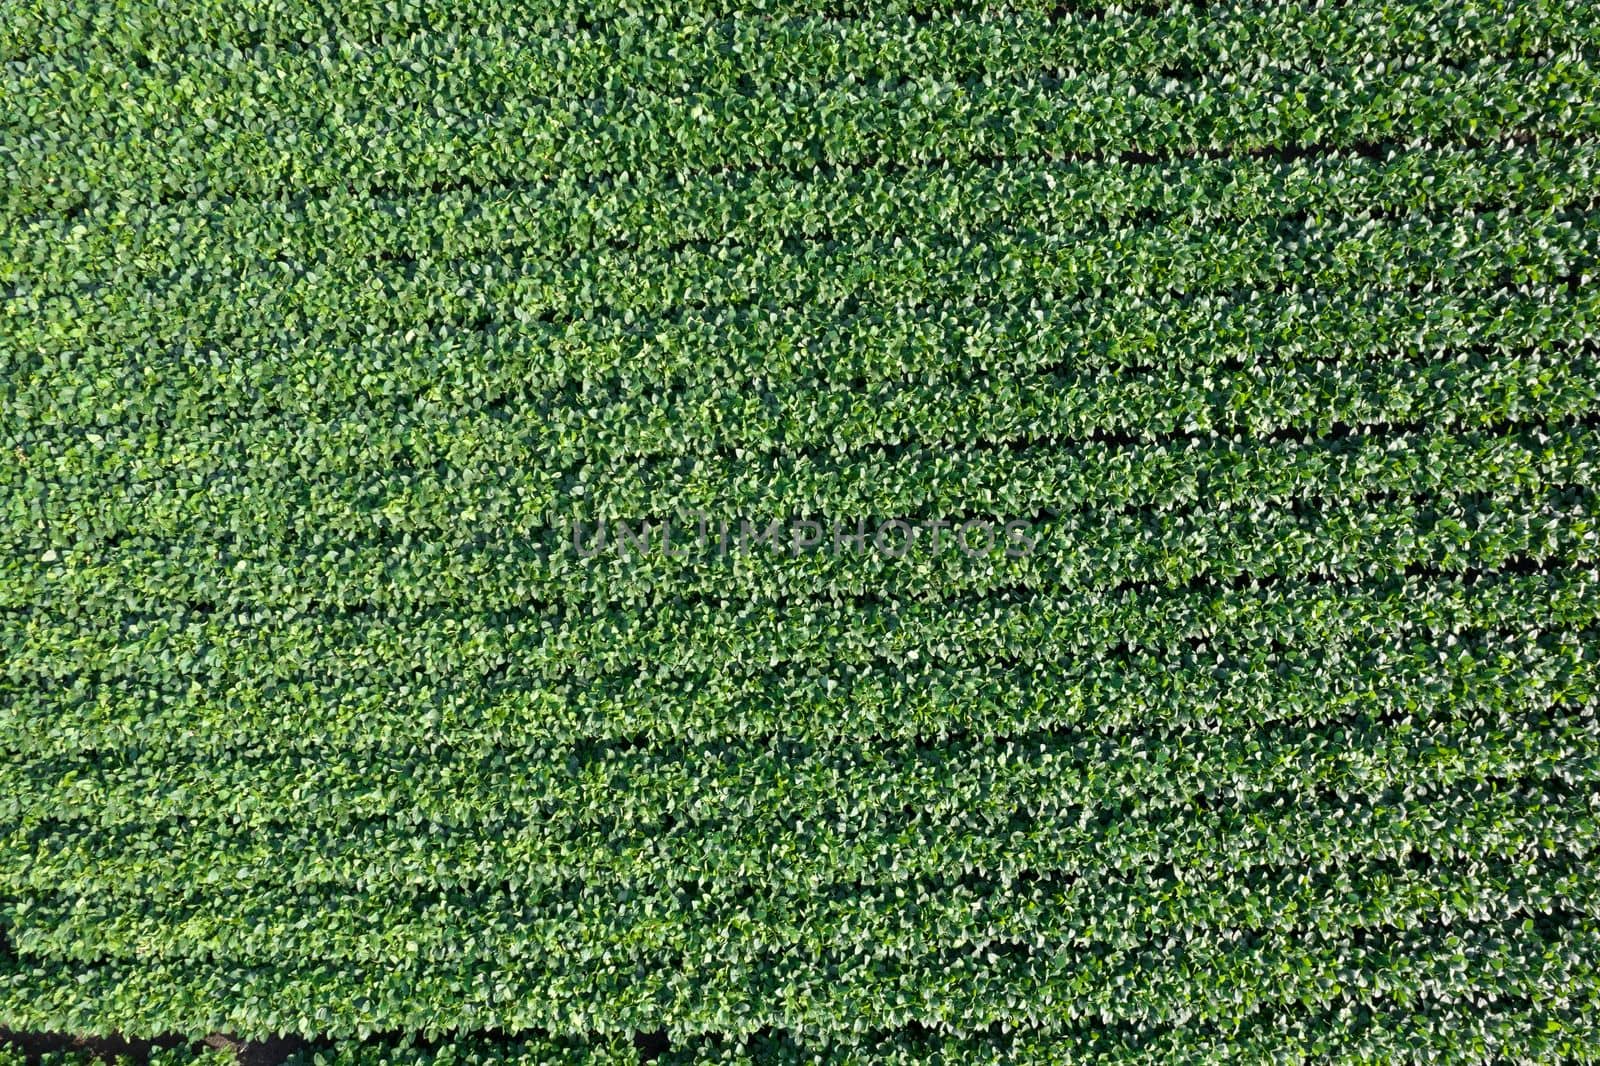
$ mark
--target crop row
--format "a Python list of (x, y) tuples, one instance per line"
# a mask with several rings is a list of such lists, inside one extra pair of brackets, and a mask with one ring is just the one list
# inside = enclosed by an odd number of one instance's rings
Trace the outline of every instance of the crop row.
[[(1119, 299), (1103, 311), (936, 312), (846, 321), (820, 342), (805, 339), (817, 320), (805, 314), (717, 325), (689, 322), (649, 337), (540, 337), (477, 349), (447, 341), (436, 351), (440, 377), (424, 377), (425, 339), (401, 343), (399, 359), (384, 358), (382, 342), (340, 354), (350, 360), (376, 357), (361, 374), (304, 363), (274, 379), (279, 361), (192, 353), (189, 373), (214, 372), (213, 386), (184, 391), (165, 383), (157, 368), (93, 371), (69, 357), (32, 380), (18, 373), (6, 404), (19, 414), (12, 449), (0, 455), (0, 471), (15, 484), (43, 478), (57, 494), (84, 477), (136, 497), (160, 478), (166, 492), (184, 496), (184, 470), (261, 471), (276, 480), (316, 475), (335, 481), (394, 465), (469, 467), (496, 456), (495, 473), (556, 466), (611, 464), (593, 441), (602, 415), (637, 423), (679, 395), (687, 419), (722, 396), (723, 421), (749, 406), (727, 397), (759, 388), (763, 405), (826, 411), (817, 394), (856, 388), (881, 403), (940, 405), (965, 395), (984, 397), (985, 367), (1017, 361), (1016, 371), (1058, 369), (1010, 391), (1015, 396), (1078, 385), (1076, 433), (1119, 432), (1149, 437), (1218, 423), (1194, 409), (1229, 382), (1241, 391), (1271, 374), (1296, 374), (1306, 381), (1404, 380), (1441, 355), (1476, 355), (1488, 369), (1542, 347), (1590, 360), (1600, 296), (1571, 296), (1545, 291), (1329, 299), (1201, 300), (1138, 312)], [(731, 361), (724, 373), (671, 381), (702, 346), (736, 346), (765, 331), (743, 366)], [(873, 375), (834, 354), (875, 344), (901, 356), (897, 374), (885, 364)], [(1150, 431), (1128, 418), (1094, 420), (1086, 407), (1097, 399), (1112, 411), (1138, 402), (1154, 424)], [(147, 419), (119, 395), (144, 399), (149, 408), (173, 413), (160, 436), (134, 433)], [(1190, 420), (1165, 418), (1151, 386), (1182, 400)], [(643, 453), (704, 454), (669, 435)], [(593, 390), (572, 387), (570, 377), (595, 372), (616, 379)], [(1544, 419), (1554, 423), (1583, 409), (1551, 400)], [(779, 461), (777, 449), (765, 448), (737, 464), (735, 477), (752, 462)], [(967, 351), (940, 372), (931, 369), (952, 345)], [(1323, 425), (1358, 419), (1358, 413), (1337, 409)], [(837, 433), (838, 415), (818, 428), (824, 438)], [(982, 442), (970, 433), (949, 438), (952, 444)], [(986, 411), (1006, 397), (990, 388)], [(641, 454), (635, 446), (621, 448), (623, 461)], [(473, 380), (472, 391), (453, 385), (459, 376)], [(662, 353), (659, 372), (643, 361)], [(1200, 357), (1208, 333), (1218, 342)], [(1355, 315), (1363, 325), (1340, 330)]]
[(974, 1030), (1009, 1022), (1042, 1033), (1094, 1019), (1111, 1025), (1222, 1021), (1297, 1005), (1333, 1006), (1349, 997), (1541, 997), (1551, 988), (1564, 989), (1564, 999), (1591, 1000), (1600, 979), (1591, 963), (1600, 947), (1591, 928), (1579, 925), (1536, 935), (1513, 920), (1452, 928), (1440, 925), (1399, 932), (1370, 931), (1360, 940), (1268, 933), (1241, 942), (1154, 943), (1135, 950), (1090, 955), (1065, 947), (1007, 954), (945, 953), (914, 961), (848, 966), (848, 957), (772, 958), (754, 967), (736, 963), (699, 970), (647, 969), (641, 974), (629, 958), (558, 967), (418, 964), (379, 967), (289, 962), (254, 966), (191, 959), (179, 963), (110, 961), (73, 967), (11, 964), (0, 978), (15, 1022), (96, 1031), (131, 1021), (186, 1033), (219, 1028), (250, 1036), (279, 1031), (348, 1035), (377, 1017), (414, 1031), (479, 1027), (545, 1028), (564, 1033), (636, 1031), (664, 1016), (674, 1020), (671, 1031), (747, 1034), (763, 1028), (819, 1029), (842, 1017), (860, 1020), (863, 1028), (896, 1028), (916, 1023)]
[[(969, 26), (1017, 16), (1059, 15), (1063, 21), (1114, 21), (1127, 16), (1128, 5), (1066, 7), (1043, 0), (889, 0), (875, 3), (847, 0), (822, 7), (785, 0), (664, 2), (660, 0), (578, 4), (565, 0), (515, 0), (477, 5), (470, 12), (431, 0), (350, 3), (334, 10), (296, 0), (253, 0), (236, 4), (194, 3), (179, 13), (158, 4), (120, 0), (73, 4), (47, 0), (18, 11), (0, 36), (0, 60), (27, 63), (39, 58), (90, 55), (133, 56), (150, 63), (167, 56), (195, 58), (224, 53), (321, 51), (376, 48), (424, 39), (445, 30), (474, 33), (512, 26), (547, 34), (574, 35), (615, 26), (659, 27), (676, 21), (711, 32), (729, 19), (763, 23), (819, 19), (827, 23), (895, 19), (903, 23), (952, 19)], [(1179, 2), (1161, 5), (1145, 4), (1134, 9), (1200, 18), (1218, 5)]]
[(865, 594), (924, 600), (1000, 588), (1089, 588), (1146, 583), (1169, 585), (1298, 574), (1355, 577), (1425, 565), (1457, 572), (1521, 559), (1581, 564), (1595, 559), (1595, 495), (1585, 483), (1549, 482), (1514, 471), (1506, 481), (1456, 495), (1339, 494), (1329, 499), (1184, 512), (1080, 510), (1030, 518), (1025, 540), (1003, 550), (1000, 538), (964, 552), (905, 530), (868, 538), (862, 550), (807, 549), (780, 532), (765, 542), (753, 535), (719, 559), (710, 540), (702, 550), (635, 552), (577, 546), (567, 537), (527, 538), (523, 531), (469, 532), (459, 537), (305, 537), (292, 544), (230, 544), (202, 531), (170, 542), (132, 540), (112, 548), (62, 552), (52, 549), (14, 564), (0, 586), (4, 608), (47, 608), (79, 614), (255, 608), (419, 610), (469, 602), (486, 611), (587, 603), (597, 610), (666, 601), (750, 598), (769, 603), (792, 597), (836, 600)]
[[(202, 679), (166, 674), (120, 682), (77, 677), (50, 688), (6, 686), (15, 709), (5, 713), (3, 733), (7, 749), (41, 755), (80, 750), (219, 751), (265, 747), (318, 760), (323, 747), (406, 752), (496, 746), (524, 749), (646, 737), (684, 741), (775, 735), (794, 740), (1016, 735), (1047, 729), (1177, 728), (1221, 720), (1235, 725), (1298, 718), (1320, 721), (1346, 714), (1415, 712), (1426, 708), (1582, 701), (1593, 698), (1592, 664), (1556, 634), (1538, 635), (1509, 626), (1504, 633), (1416, 642), (1406, 652), (1365, 650), (1357, 643), (1336, 643), (1327, 651), (1275, 657), (1270, 645), (1254, 653), (1180, 653), (1116, 656), (1096, 666), (1091, 656), (901, 665), (857, 660), (826, 671), (812, 665), (680, 677), (610, 676), (598, 681), (520, 679), (516, 675), (414, 678), (392, 685), (381, 677)], [(273, 726), (298, 705), (314, 708), (293, 712), (316, 741), (284, 737)], [(1328, 663), (1372, 668), (1371, 678), (1330, 675)], [(1078, 692), (1052, 698), (1049, 675), (1079, 684)]]
[(963, 165), (980, 159), (1099, 154), (1224, 152), (1235, 155), (1294, 146), (1351, 148), (1372, 143), (1490, 141), (1521, 133), (1586, 138), (1600, 130), (1600, 76), (1587, 55), (1574, 48), (1553, 58), (1456, 62), (1393, 56), (1326, 70), (1207, 75), (1188, 81), (1097, 73), (996, 82), (915, 78), (890, 87), (855, 85), (791, 89), (755, 96), (631, 89), (600, 99), (484, 102), (468, 113), (414, 108), (399, 122), (390, 100), (343, 113), (332, 128), (314, 106), (295, 119), (277, 107), (231, 114), (200, 140), (190, 127), (164, 124), (147, 134), (106, 110), (98, 123), (61, 133), (34, 125), (27, 139), (5, 141), (8, 182), (0, 206), (11, 217), (70, 211), (89, 203), (89, 190), (115, 188), (134, 198), (268, 197), (286, 188), (417, 190), (436, 185), (488, 185), (568, 174), (578, 177), (756, 167), (804, 170), (895, 161)]
[(28, 1049), (23, 1041), (8, 1042), (16, 1037), (8, 1033), (0, 1035), (0, 1066), (235, 1066), (237, 1061), (229, 1052), (203, 1045), (175, 1045), (157, 1044), (147, 1049), (134, 1047), (124, 1052), (112, 1052), (65, 1042), (45, 1050)]
[[(1303, 439), (1421, 425), (1467, 433), (1521, 425), (1590, 419), (1600, 402), (1600, 372), (1589, 346), (1560, 346), (1534, 354), (1453, 353), (1442, 358), (1220, 369), (1173, 366), (1138, 375), (1093, 371), (982, 381), (962, 386), (813, 387), (736, 393), (711, 385), (614, 401), (606, 406), (492, 407), (452, 418), (421, 406), (409, 413), (354, 410), (329, 423), (283, 415), (252, 421), (160, 426), (136, 422), (13, 442), (8, 459), (15, 548), (27, 554), (91, 545), (118, 530), (136, 529), (145, 498), (158, 488), (168, 507), (202, 518), (212, 491), (237, 500), (243, 509), (227, 525), (283, 527), (296, 505), (337, 512), (343, 490), (319, 489), (303, 480), (313, 473), (327, 483), (350, 479), (368, 495), (377, 470), (396, 471), (387, 493), (369, 495), (381, 509), (360, 527), (365, 538), (399, 536), (432, 523), (403, 520), (409, 512), (447, 522), (428, 489), (436, 477), (467, 498), (458, 517), (473, 522), (476, 493), (503, 531), (538, 540), (539, 530), (572, 519), (644, 519), (735, 502), (787, 502), (800, 514), (817, 514), (823, 501), (849, 498), (837, 488), (815, 489), (812, 497), (739, 486), (780, 473), (785, 450), (806, 457), (790, 469), (814, 468), (813, 485), (874, 449), (908, 456), (937, 447), (986, 451), (999, 444), (1074, 444), (1085, 452), (1099, 439), (1220, 446), (1217, 438), (1248, 435)], [(244, 502), (259, 491), (254, 469), (272, 471), (267, 498)], [(94, 498), (90, 487), (126, 486), (116, 499)], [(674, 474), (685, 488), (649, 489)], [(878, 507), (833, 517), (889, 516)], [(723, 512), (713, 519), (775, 518)], [(1576, 452), (1569, 464), (1581, 472), (1586, 457)], [(583, 499), (593, 482), (600, 507)], [(652, 503), (672, 510), (623, 511)], [(304, 493), (275, 493), (299, 482)], [(488, 480), (513, 483), (494, 493)]]
[(1170, 863), (1215, 877), (1245, 862), (1347, 861), (1359, 855), (1401, 857), (1420, 849), (1440, 860), (1468, 856), (1526, 859), (1576, 848), (1593, 835), (1595, 756), (1579, 725), (1541, 740), (1509, 731), (1508, 750), (1492, 769), (1553, 775), (1547, 785), (1490, 776), (1444, 749), (1409, 766), (1391, 760), (1408, 745), (1393, 744), (1370, 757), (1365, 781), (1344, 783), (1346, 770), (1361, 758), (1307, 773), (1307, 782), (1279, 789), (1225, 781), (1177, 795), (1111, 798), (1098, 804), (1054, 805), (1033, 797), (991, 803), (991, 810), (932, 816), (891, 806), (856, 819), (819, 810), (789, 823), (741, 817), (735, 809), (687, 821), (664, 811), (659, 824), (565, 828), (542, 814), (480, 822), (433, 822), (407, 813), (352, 822), (333, 817), (263, 826), (225, 818), (103, 828), (69, 821), (11, 831), (2, 882), (7, 892), (171, 901), (193, 892), (263, 890), (270, 885), (423, 888), (505, 885), (544, 891), (578, 882), (637, 888), (672, 884), (732, 882), (795, 892), (841, 881), (890, 882), (971, 874), (997, 881), (1050, 872), (1082, 875)]
[[(190, 344), (164, 354), (141, 350), (38, 353), (14, 367), (0, 402), (16, 416), (15, 451), (0, 453), (0, 469), (8, 479), (50, 476), (57, 490), (90, 473), (100, 486), (149, 479), (164, 466), (186, 458), (174, 431), (210, 412), (227, 425), (288, 419), (303, 437), (331, 415), (351, 419), (385, 409), (409, 423), (408, 411), (438, 417), (498, 398), (507, 409), (521, 396), (592, 397), (612, 405), (669, 389), (781, 389), (852, 382), (879, 395), (908, 380), (959, 388), (1003, 366), (1018, 375), (1056, 369), (1115, 381), (1111, 371), (1153, 371), (1181, 391), (1185, 373), (1323, 361), (1343, 364), (1413, 362), (1436, 353), (1514, 354), (1534, 349), (1588, 347), (1600, 339), (1600, 295), (1559, 282), (1481, 290), (1454, 280), (1430, 279), (1423, 288), (1355, 293), (1293, 287), (1154, 300), (1114, 293), (1101, 298), (1013, 307), (990, 304), (864, 309), (843, 316), (830, 309), (705, 311), (639, 328), (618, 323), (525, 324), (476, 332), (438, 326), (338, 346), (309, 334), (281, 338), (249, 353), (228, 343), (201, 352)], [(119, 396), (138, 400), (177, 419), (162, 437), (176, 454), (172, 461), (148, 439), (135, 461), (71, 436), (71, 426), (93, 427), (101, 438), (117, 439)], [(250, 466), (279, 478), (316, 473), (334, 480), (356, 472), (282, 445), (252, 449)], [(373, 457), (383, 465), (425, 443), (413, 429)], [(520, 458), (515, 439), (502, 433), (494, 448)], [(214, 431), (207, 445), (214, 453), (224, 447)], [(139, 411), (123, 400), (126, 419)]]
[[(890, 650), (888, 664), (849, 655), (828, 675), (800, 662), (770, 673), (744, 670), (701, 678), (702, 687), (686, 700), (671, 694), (697, 674), (663, 670), (596, 680), (592, 671), (530, 673), (498, 656), (483, 662), (480, 675), (414, 675), (395, 684), (381, 674), (235, 677), (204, 687), (193, 674), (133, 673), (120, 678), (87, 672), (42, 685), (13, 681), (3, 727), (7, 745), (26, 750), (77, 744), (116, 748), (149, 743), (152, 731), (219, 744), (273, 736), (281, 711), (303, 697), (317, 710), (309, 723), (332, 744), (419, 743), (439, 730), (483, 738), (538, 737), (712, 736), (780, 730), (799, 736), (942, 733), (952, 729), (994, 730), (1009, 720), (1026, 729), (1082, 718), (1105, 693), (1089, 685), (1071, 705), (1049, 699), (1049, 686), (1029, 683), (1029, 673), (1046, 660), (1024, 654), (997, 668), (940, 654), (922, 664)], [(1591, 502), (1574, 510), (1518, 515), (1535, 500), (1471, 501), (1452, 518), (1430, 506), (1330, 507), (1313, 511), (1191, 516), (1150, 524), (1142, 548), (1129, 533), (1141, 525), (1087, 521), (1078, 528), (1103, 539), (1099, 546), (1076, 534), (1033, 580), (1066, 578), (1074, 568), (1088, 589), (1108, 580), (1139, 578), (1178, 585), (1204, 577), (1335, 574), (1358, 580), (1413, 566), (1442, 564), (1446, 575), (1521, 559), (1594, 560)], [(927, 602), (930, 612), (961, 583), (927, 586), (918, 568), (901, 565), (902, 581), (860, 579), (879, 592)], [(1126, 678), (1117, 684), (1116, 717), (1148, 711), (1193, 720), (1181, 700), (1149, 704)], [(803, 576), (804, 560), (789, 559), (743, 577), (756, 595), (777, 575)], [(1030, 587), (977, 569), (966, 583), (975, 590)], [(987, 688), (1000, 682), (1018, 686), (1002, 699)], [(1580, 624), (1586, 616), (1569, 606), (1560, 617)], [(911, 685), (906, 702), (895, 703), (896, 685)], [(87, 604), (78, 604), (62, 621), (84, 617)], [(1070, 662), (1076, 646), (1067, 642), (1056, 654)], [(1114, 588), (1100, 606), (1128, 600)], [(1151, 660), (1154, 680), (1164, 676), (1159, 654)], [(758, 643), (750, 648), (753, 664), (766, 657)], [(1486, 624), (1521, 625), (1514, 614)], [(193, 614), (167, 610), (174, 625)], [(58, 616), (72, 601), (49, 600)], [(1134, 592), (1141, 597), (1168, 595), (1157, 588)], [(1097, 582), (1091, 570), (1101, 565), (1107, 574)], [(1324, 679), (1306, 693), (1314, 701)], [(1007, 560), (1019, 567), (1039, 559)], [(840, 569), (850, 561), (822, 560)]]
[[(1175, 297), (1281, 284), (1336, 290), (1355, 285), (1380, 291), (1435, 284), (1507, 286), (1560, 283), (1593, 269), (1597, 247), (1595, 211), (1541, 212), (1313, 223), (1263, 217), (1220, 226), (1195, 226), (1185, 221), (1108, 227), (1088, 222), (1051, 237), (996, 232), (975, 245), (970, 237), (785, 243), (772, 249), (689, 246), (655, 254), (609, 249), (572, 257), (516, 253), (482, 254), (464, 262), (279, 264), (230, 276), (189, 268), (165, 284), (148, 290), (90, 284), (72, 293), (14, 295), (8, 310), (25, 314), (16, 338), (63, 362), (68, 352), (122, 347), (268, 343), (299, 330), (342, 345), (424, 324), (460, 326), (485, 319), (556, 322), (597, 317), (647, 325), (663, 316), (720, 308), (934, 306), (980, 290), (986, 304), (1020, 301), (1052, 303), (1095, 298), (1117, 291), (1158, 304)], [(146, 389), (133, 380), (126, 396), (96, 396), (113, 413), (151, 405)]]
[(66, 617), (47, 608), (9, 619), (3, 669), (6, 682), (52, 687), (89, 675), (102, 684), (175, 675), (221, 680), (244, 671), (264, 681), (379, 682), (445, 676), (475, 679), (502, 668), (526, 679), (591, 678), (622, 672), (663, 680), (693, 675), (710, 662), (739, 673), (784, 663), (958, 661), (989, 654), (1017, 661), (1115, 651), (1231, 650), (1265, 642), (1310, 646), (1502, 626), (1544, 627), (1592, 624), (1596, 572), (1588, 567), (1559, 567), (1522, 574), (1411, 574), (1360, 581), (1269, 581), (1233, 588), (1079, 590), (1071, 596), (1014, 596), (1008, 589), (931, 601), (817, 602), (760, 607), (752, 604), (666, 603), (642, 617), (577, 605), (563, 612), (529, 607), (496, 613), (471, 607), (396, 616), (380, 613), (233, 611), (218, 615), (179, 611)]
[[(1033, 516), (1094, 508), (1108, 512), (1134, 507), (1152, 515), (1203, 507), (1259, 507), (1370, 496), (1531, 490), (1556, 485), (1594, 487), (1600, 451), (1599, 407), (1582, 422), (1540, 427), (1494, 426), (1482, 431), (1357, 432), (1345, 437), (1275, 440), (1186, 437), (1149, 444), (1096, 441), (1014, 450), (984, 446), (867, 451), (850, 457), (776, 455), (733, 472), (669, 462), (565, 470), (536, 466), (536, 455), (508, 448), (495, 455), (500, 468), (376, 470), (363, 479), (252, 469), (245, 455), (213, 452), (214, 470), (189, 492), (155, 480), (108, 502), (103, 480), (86, 477), (65, 483), (30, 476), (17, 490), (10, 507), (19, 525), (42, 519), (46, 526), (8, 545), (22, 555), (48, 550), (91, 556), (112, 541), (127, 548), (180, 541), (198, 531), (225, 531), (237, 553), (266, 543), (292, 544), (298, 530), (314, 523), (324, 537), (374, 538), (408, 533), (419, 539), (455, 541), (512, 527), (548, 553), (565, 538), (573, 550), (660, 556), (668, 549), (712, 556), (711, 544), (737, 540), (755, 516), (831, 516), (814, 531), (786, 532), (784, 549), (799, 539), (819, 539), (833, 551), (833, 540), (865, 529), (876, 544), (881, 521), (972, 515)], [(951, 519), (940, 546), (998, 540), (1003, 517), (990, 517), (988, 535)]]
[(1004, 16), (989, 21), (911, 20), (892, 15), (850, 21), (730, 19), (714, 25), (633, 21), (557, 35), (512, 24), (461, 35), (414, 38), (384, 46), (303, 51), (151, 57), (130, 71), (123, 56), (93, 48), (28, 62), (0, 82), (0, 90), (25, 102), (26, 115), (77, 133), (95, 127), (115, 99), (117, 121), (138, 118), (146, 131), (161, 127), (176, 108), (201, 125), (226, 124), (244, 114), (277, 119), (314, 112), (338, 117), (375, 99), (428, 100), (433, 108), (465, 112), (499, 100), (514, 108), (531, 99), (572, 99), (637, 89), (747, 95), (782, 91), (796, 86), (899, 82), (912, 78), (1007, 80), (1031, 75), (1091, 72), (1179, 76), (1270, 67), (1291, 70), (1346, 66), (1378, 57), (1473, 59), (1535, 58), (1553, 51), (1600, 45), (1600, 8), (1585, 0), (1489, 0), (1461, 8), (1388, 0), (1347, 0), (1332, 4), (1282, 0), (1257, 7), (1145, 14), (1121, 11), (1096, 20), (1048, 20), (1036, 14)]
[[(922, 1029), (861, 1034), (818, 1034), (764, 1033), (745, 1038), (683, 1039), (655, 1061), (662, 1066), (1085, 1066), (1094, 1062), (1115, 1066), (1165, 1066), (1176, 1061), (1199, 1064), (1310, 1060), (1334, 1066), (1418, 1060), (1445, 1062), (1507, 1061), (1592, 1063), (1600, 1033), (1592, 1021), (1593, 1001), (1579, 992), (1565, 999), (1565, 1006), (1537, 1005), (1485, 995), (1471, 1000), (1441, 1002), (1425, 997), (1404, 997), (1398, 1002), (1371, 996), (1358, 1007), (1346, 1001), (1325, 1007), (1302, 1006), (1261, 1013), (1232, 1023), (1129, 1027), (1093, 1024), (1043, 1035), (1025, 1031), (962, 1033)], [(352, 1041), (339, 1047), (337, 1066), (362, 1066), (385, 1063), (378, 1053)]]
[[(1415, 786), (1407, 769), (1468, 780), (1509, 780), (1548, 774), (1582, 787), (1600, 776), (1600, 751), (1586, 733), (1594, 729), (1594, 683), (1584, 704), (1485, 693), (1474, 699), (1419, 700), (1409, 691), (1395, 694), (1415, 705), (1387, 710), (1345, 706), (1307, 725), (1295, 720), (1224, 721), (1184, 736), (1158, 726), (1107, 735), (1065, 731), (931, 748), (895, 743), (842, 745), (828, 752), (780, 740), (622, 750), (529, 747), (482, 754), (443, 749), (425, 757), (369, 754), (300, 759), (279, 751), (225, 753), (203, 763), (82, 757), (28, 761), (7, 772), (1, 799), (18, 841), (49, 841), (59, 848), (75, 829), (105, 840), (144, 835), (316, 832), (332, 842), (341, 827), (381, 835), (386, 819), (414, 825), (515, 833), (554, 854), (612, 847), (685, 846), (701, 833), (742, 835), (761, 825), (804, 827), (860, 836), (928, 825), (980, 831), (1009, 823), (1096, 822), (1131, 802), (1144, 816), (1300, 789), (1367, 790)], [(548, 856), (518, 879), (537, 886), (571, 875)], [(624, 865), (586, 860), (595, 877), (627, 883), (634, 876)], [(1249, 727), (1249, 740), (1219, 740), (1217, 731)]]
[(453, 189), (395, 198), (335, 189), (326, 194), (256, 201), (224, 197), (151, 204), (124, 201), (96, 204), (74, 217), (41, 217), (7, 235), (0, 277), (40, 291), (90, 277), (122, 284), (200, 264), (225, 271), (250, 262), (457, 259), (517, 246), (551, 252), (617, 247), (654, 251), (701, 241), (755, 246), (848, 233), (863, 239), (909, 238), (934, 226), (947, 235), (973, 234), (1007, 223), (1040, 234), (1059, 233), (1091, 217), (1100, 222), (1179, 217), (1198, 222), (1300, 214), (1352, 218), (1398, 212), (1567, 206), (1593, 199), (1596, 186), (1595, 145), (1551, 141), (1522, 144), (1394, 147), (1367, 154), (1337, 152), (1301, 159), (1184, 157), (1132, 166), (1120, 161), (991, 161), (960, 167), (922, 165), (801, 175), (772, 170), (710, 175), (636, 175), (585, 183), (566, 175), (550, 182)]
[[(787, 954), (848, 957), (855, 964), (904, 961), (921, 956), (1051, 945), (1096, 953), (1134, 950), (1147, 941), (1175, 940), (1192, 944), (1276, 932), (1299, 932), (1309, 939), (1337, 940), (1362, 930), (1415, 928), (1436, 923), (1455, 925), (1553, 913), (1593, 920), (1600, 915), (1600, 899), (1589, 863), (1556, 858), (1534, 863), (1486, 863), (1460, 857), (1444, 867), (1419, 854), (1404, 862), (1353, 861), (1338, 869), (1269, 868), (1216, 877), (1031, 878), (1011, 883), (910, 883), (853, 890), (847, 883), (789, 896), (743, 886), (632, 891), (607, 887), (561, 892), (397, 892), (389, 885), (366, 890), (221, 892), (149, 915), (146, 904), (67, 899), (24, 908), (19, 917), (38, 928), (18, 946), (33, 955), (77, 963), (117, 957), (171, 960), (210, 955), (267, 965), (284, 956), (363, 964), (414, 963), (550, 966), (573, 961), (636, 958), (652, 968), (708, 969)], [(464, 936), (456, 916), (465, 911), (476, 915), (473, 932)], [(307, 912), (320, 915), (315, 925), (300, 920)]]
[[(1463, 1055), (1482, 1060), (1590, 1062), (1598, 1034), (1588, 1015), (1592, 998), (1579, 992), (1564, 1007), (1530, 1006), (1489, 997), (1476, 1003), (1407, 999), (1404, 1006), (1376, 997), (1361, 1007), (1298, 1007), (1257, 1014), (1233, 1024), (1198, 1023), (1157, 1026), (1108, 1026), (1089, 1023), (1041, 1034), (1014, 1031), (955, 1032), (925, 1028), (828, 1034), (765, 1032), (738, 1037), (680, 1037), (669, 1042), (662, 1033), (559, 1037), (532, 1031), (509, 1035), (476, 1033), (435, 1034), (427, 1042), (410, 1033), (319, 1041), (288, 1056), (286, 1066), (636, 1066), (644, 1049), (659, 1045), (666, 1050), (646, 1052), (661, 1066), (1085, 1066), (1096, 1062), (1126, 1066), (1163, 1066), (1177, 1059), (1207, 1066), (1288, 1057), (1344, 1066), (1424, 1056), (1452, 1062)], [(231, 1052), (181, 1044), (151, 1049), (150, 1066), (231, 1063)], [(6, 1045), (0, 1045), (3, 1066), (86, 1066), (103, 1060), (90, 1051), (47, 1051), (37, 1062)], [(116, 1066), (130, 1066), (136, 1060), (119, 1057)]]

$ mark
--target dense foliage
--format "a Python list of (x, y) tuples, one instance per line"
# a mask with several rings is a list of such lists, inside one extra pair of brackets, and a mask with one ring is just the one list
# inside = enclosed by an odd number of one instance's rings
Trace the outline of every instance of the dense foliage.
[[(206, 1063), (205, 1034), (306, 1036), (300, 1066), (670, 1063), (1039, 1064), (1219, 1061), (1600, 1060), (1600, 1), (1275, 0), (1108, 5), (1037, 0), (492, 0), (459, 7), (441, 0), (0, 0), (0, 980), (0, 1027), (180, 1039), (151, 1062)], [(1022, 522), (1029, 550), (954, 550), (920, 534), (889, 553), (872, 528)], [(660, 550), (674, 521), (784, 528), (725, 555)], [(583, 545), (582, 525), (656, 529), (658, 551)]]

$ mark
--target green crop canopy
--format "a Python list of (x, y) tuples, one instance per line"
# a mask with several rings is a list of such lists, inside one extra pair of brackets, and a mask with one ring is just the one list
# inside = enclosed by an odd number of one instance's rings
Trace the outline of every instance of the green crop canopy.
[(0, 1066), (923, 1066), (1600, 1062), (1600, 0), (836, 0), (0, 0)]

